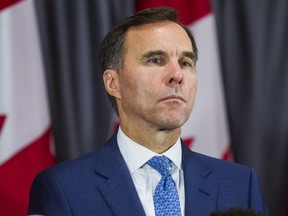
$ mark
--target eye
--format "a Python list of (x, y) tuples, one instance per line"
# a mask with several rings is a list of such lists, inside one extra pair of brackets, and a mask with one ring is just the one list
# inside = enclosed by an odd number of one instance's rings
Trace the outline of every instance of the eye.
[(183, 67), (193, 67), (192, 63), (190, 61), (186, 60), (181, 60), (180, 62), (180, 66)]
[(149, 62), (156, 64), (160, 64), (162, 62), (160, 58), (155, 58), (157, 57), (149, 59)]
[(150, 57), (152, 58), (148, 59), (148, 63), (151, 64), (159, 66), (161, 66), (165, 65), (166, 61), (164, 58), (160, 57)]

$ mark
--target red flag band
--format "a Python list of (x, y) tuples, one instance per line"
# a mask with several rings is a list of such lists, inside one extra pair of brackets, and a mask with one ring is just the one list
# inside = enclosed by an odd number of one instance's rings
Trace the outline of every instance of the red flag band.
[(0, 69), (1, 73), (0, 86), (0, 186), (0, 215), (26, 215), (27, 211), (29, 192), (31, 184), (36, 174), (43, 169), (56, 163), (51, 150), (51, 134), (43, 66), (40, 49), (33, 0), (17, 1), (0, 0)]

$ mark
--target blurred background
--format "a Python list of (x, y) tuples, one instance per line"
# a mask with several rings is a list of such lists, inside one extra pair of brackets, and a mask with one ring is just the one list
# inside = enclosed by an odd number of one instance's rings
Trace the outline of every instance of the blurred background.
[(288, 0), (210, 0), (84, 0), (0, 0), (0, 215), (26, 215), (27, 206), (30, 186), (35, 175), (45, 168), (60, 162), (77, 157), (97, 149), (110, 137), (117, 127), (118, 123), (102, 83), (102, 76), (98, 63), (98, 51), (101, 41), (112, 26), (120, 20), (144, 8), (162, 6), (175, 7), (179, 12), (181, 21), (191, 28), (199, 48), (199, 60), (197, 67), (199, 86), (194, 110), (190, 118), (183, 128), (182, 138), (192, 150), (226, 160), (231, 160), (255, 168), (260, 178), (270, 215), (275, 216), (288, 216)]

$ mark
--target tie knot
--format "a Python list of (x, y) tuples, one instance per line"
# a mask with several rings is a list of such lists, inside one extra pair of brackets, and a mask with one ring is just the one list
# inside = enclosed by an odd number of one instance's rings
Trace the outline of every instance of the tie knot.
[(166, 176), (170, 175), (170, 170), (169, 172), (168, 166), (170, 162), (169, 158), (168, 158), (165, 156), (155, 156), (153, 157), (147, 162), (150, 166), (161, 174), (161, 176)]

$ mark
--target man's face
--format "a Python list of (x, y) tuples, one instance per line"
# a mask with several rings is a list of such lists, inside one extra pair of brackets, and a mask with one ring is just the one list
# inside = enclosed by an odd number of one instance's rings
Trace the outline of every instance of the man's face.
[(181, 127), (188, 119), (193, 107), (197, 84), (197, 78), (195, 70), (195, 58), (190, 39), (184, 29), (177, 24), (172, 22), (161, 22), (159, 23), (148, 24), (129, 29), (126, 36), (124, 60), (123, 69), (117, 74), (118, 80), (119, 93), (116, 98), (119, 110), (119, 115), (121, 124), (129, 123), (136, 126), (154, 128), (158, 130), (169, 130)]

